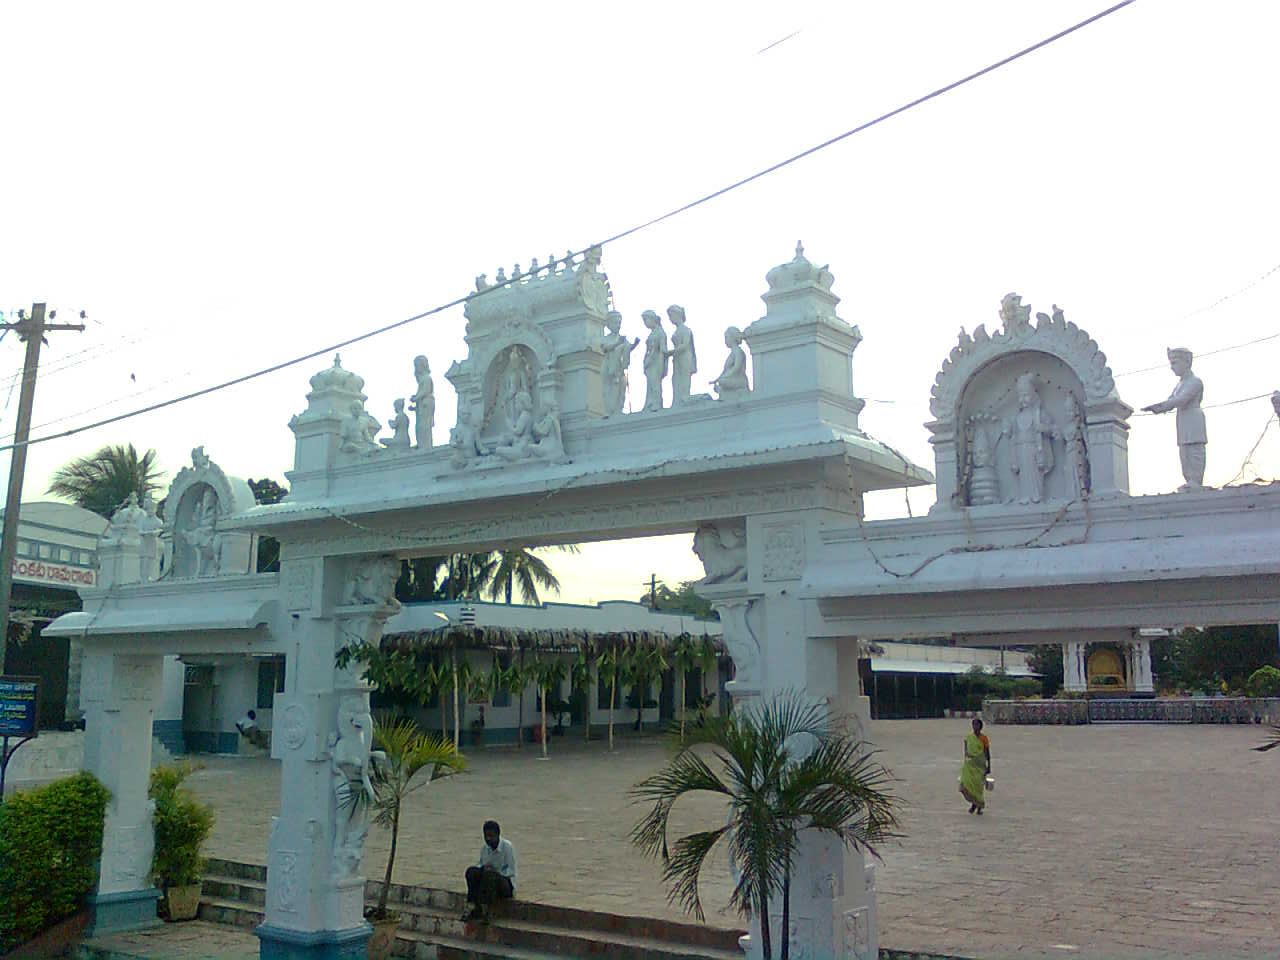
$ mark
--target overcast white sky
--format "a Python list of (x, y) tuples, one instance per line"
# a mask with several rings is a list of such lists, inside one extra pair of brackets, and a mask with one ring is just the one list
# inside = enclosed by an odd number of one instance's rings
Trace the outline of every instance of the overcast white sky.
[[(89, 310), (88, 332), (55, 334), (41, 359), (35, 437), (218, 381), (423, 310), (467, 292), (477, 274), (586, 245), (834, 135), (1098, 11), (1104, 2), (682, 3), (626, 4), (8, 4), (0, 8), (1, 108), (8, 136), (0, 157), (0, 307), (7, 313), (42, 299), (68, 317)], [(1280, 272), (1210, 309), (1280, 263), (1276, 105), (1280, 8), (1256, 0), (1144, 0), (1007, 68), (708, 205), (605, 249), (604, 262), (627, 333), (641, 334), (640, 310), (685, 304), (702, 359), (694, 389), (721, 369), (723, 328), (760, 317), (765, 271), (790, 257), (797, 239), (835, 274), (841, 314), (865, 335), (853, 364), (865, 430), (929, 467), (927, 393), (959, 327), (994, 326), (1000, 296), (1015, 289), (1038, 311), (1056, 302), (1098, 341), (1116, 373), (1163, 364), (1165, 346), (1183, 344), (1200, 353), (1280, 332)], [(294, 450), (287, 420), (302, 407), (316, 361), (198, 401), (30, 449), (24, 500), (39, 499), (58, 465), (108, 442), (154, 447), (170, 477), (199, 442), (230, 474), (283, 480)], [(437, 375), (437, 443), (447, 440), (455, 399), (442, 371), (464, 354), (461, 308), (343, 351), (344, 365), (365, 377), (372, 411), (390, 416), (391, 399), (412, 392), (412, 356), (424, 351)], [(572, 601), (636, 596), (651, 570), (670, 581), (701, 575), (686, 538), (588, 548), (578, 558), (553, 557)], [(1280, 339), (1196, 361), (1208, 406), (1280, 388)], [(1269, 419), (1268, 400), (1210, 409), (1207, 483), (1230, 481)], [(1135, 417), (1129, 442), (1132, 492), (1166, 492), (1180, 483), (1172, 417)], [(22, 348), (12, 337), (0, 344), (0, 434), (13, 431)], [(1122, 396), (1136, 408), (1168, 395), (1175, 378), (1164, 368), (1119, 379)], [(1246, 476), (1280, 477), (1280, 430), (1273, 422)], [(901, 514), (902, 493), (876, 496), (872, 516)], [(912, 495), (917, 514), (932, 502), (931, 487)]]

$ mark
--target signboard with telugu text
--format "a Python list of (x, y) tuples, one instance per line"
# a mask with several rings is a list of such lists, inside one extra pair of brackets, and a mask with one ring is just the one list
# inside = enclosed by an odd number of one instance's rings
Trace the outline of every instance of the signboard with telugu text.
[(31, 559), (15, 558), (12, 565), (12, 575), (14, 580), (33, 583), (71, 588), (82, 586), (91, 587), (96, 585), (96, 569)]
[(34, 737), (38, 731), (38, 707), (39, 681), (36, 677), (0, 676), (0, 736), (9, 737)]

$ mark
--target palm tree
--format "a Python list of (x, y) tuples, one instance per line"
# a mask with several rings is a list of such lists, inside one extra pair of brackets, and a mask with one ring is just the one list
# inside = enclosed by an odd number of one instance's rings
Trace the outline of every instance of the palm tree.
[[(876, 854), (876, 845), (896, 834), (898, 799), (887, 790), (893, 778), (865, 746), (834, 723), (826, 708), (795, 693), (784, 693), (753, 709), (739, 709), (694, 730), (690, 744), (679, 751), (665, 769), (638, 784), (631, 792), (638, 801), (655, 804), (632, 831), (633, 844), (662, 860), (664, 879), (670, 886), (669, 899), (702, 920), (704, 916), (698, 890), (699, 875), (710, 851), (723, 839), (740, 873), (729, 904), (745, 915), (753, 912), (760, 920), (763, 957), (773, 960), (768, 902), (775, 894), (782, 897), (781, 958), (788, 960), (790, 871), (802, 830), (821, 830), (837, 836), (846, 846)], [(669, 840), (670, 811), (682, 797), (702, 792), (718, 795), (727, 802), (731, 812), (726, 825)], [(710, 763), (694, 748), (701, 744), (711, 749)]]
[(152, 448), (140, 458), (133, 444), (125, 446), (104, 446), (92, 455), (72, 460), (57, 470), (48, 489), (48, 493), (61, 497), (108, 519), (133, 493), (140, 503), (161, 487), (158, 480), (162, 473), (156, 465), (156, 453)]
[(583, 643), (571, 668), (571, 689), (579, 691), (582, 697), (583, 709), (584, 739), (589, 742), (590, 738), (590, 726), (592, 709), (593, 677), (592, 667), (594, 659), (594, 651), (589, 643)]
[[(443, 776), (464, 769), (467, 763), (448, 740), (424, 735), (411, 720), (380, 717), (374, 723), (374, 744), (386, 755), (376, 760), (374, 781), (376, 799), (373, 803), (374, 823), (390, 829), (391, 838), (384, 880), (373, 918), (382, 919), (387, 917), (387, 904), (397, 846), (401, 812), (404, 799), (422, 786)], [(428, 779), (415, 785), (413, 781), (419, 772), (429, 767), (430, 773)]]
[[(513, 588), (518, 585), (523, 602), (532, 605), (539, 604), (539, 588), (556, 593), (560, 592), (561, 584), (547, 563), (534, 552), (524, 547), (515, 548), (498, 551), (498, 561), (487, 584), (487, 590), (491, 600), (498, 601), (501, 596), (508, 605), (513, 602)], [(577, 546), (570, 544), (556, 547), (564, 552), (577, 553)]]
[(557, 656), (553, 655), (547, 659), (537, 658), (527, 669), (535, 680), (540, 694), (541, 712), (541, 745), (543, 758), (547, 757), (547, 695), (553, 689), (558, 690), (567, 672), (567, 664)]
[(445, 559), (446, 577), (439, 590), (446, 600), (466, 599), (478, 597), (490, 581), (498, 563), (495, 553), (452, 554)]
[(715, 666), (715, 653), (708, 640), (696, 641), (691, 635), (684, 633), (679, 636), (669, 652), (669, 660), (680, 681), (680, 722), (679, 731), (680, 743), (684, 742), (685, 734), (687, 697), (686, 690), (687, 674), (696, 668), (704, 672)]
[(631, 688), (631, 694), (636, 700), (637, 714), (634, 729), (638, 731), (642, 729), (643, 712), (647, 695), (654, 680), (660, 677), (669, 667), (662, 649), (655, 645), (632, 648), (628, 659), (625, 679)]
[(621, 646), (613, 646), (602, 654), (598, 661), (598, 676), (608, 681), (610, 689), (609, 711), (608, 718), (608, 731), (609, 749), (613, 752), (614, 746), (613, 726), (617, 687), (620, 679), (626, 674), (628, 654), (625, 648)]

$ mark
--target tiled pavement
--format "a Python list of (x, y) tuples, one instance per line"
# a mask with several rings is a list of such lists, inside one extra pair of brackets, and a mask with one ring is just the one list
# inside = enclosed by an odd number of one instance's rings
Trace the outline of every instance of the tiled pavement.
[[(907, 801), (903, 839), (887, 848), (878, 879), (882, 946), (981, 957), (1280, 958), (1280, 850), (1278, 846), (1280, 755), (1248, 750), (1262, 738), (1257, 728), (1188, 726), (991, 727), (996, 786), (986, 817), (970, 817), (954, 788), (965, 721), (876, 721), (871, 732)], [(555, 738), (550, 760), (540, 761), (532, 748), (475, 751), (469, 774), (423, 788), (412, 798), (402, 833), (395, 880), (458, 888), (462, 869), (478, 855), (480, 821), (493, 815), (518, 847), (521, 898), (625, 914), (682, 918), (665, 900), (658, 866), (635, 856), (626, 839), (640, 812), (627, 799), (626, 789), (662, 763), (664, 749), (656, 742), (627, 740), (610, 756), (602, 745)], [(208, 852), (217, 856), (264, 863), (270, 817), (278, 808), (278, 765), (266, 759), (205, 758), (206, 767), (193, 778), (193, 787), (216, 807), (218, 817)], [(712, 861), (702, 890), (709, 922), (730, 927), (738, 922), (723, 909), (729, 885), (727, 862)], [(691, 803), (679, 818), (688, 828), (722, 820), (715, 804)], [(385, 860), (386, 837), (375, 829), (368, 844), (366, 871), (376, 876)]]

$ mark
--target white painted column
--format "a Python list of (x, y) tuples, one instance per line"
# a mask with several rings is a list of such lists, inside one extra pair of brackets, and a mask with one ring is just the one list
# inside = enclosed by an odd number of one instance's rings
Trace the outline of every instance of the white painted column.
[(1064, 685), (1064, 690), (1071, 692), (1082, 692), (1086, 690), (1087, 684), (1087, 676), (1084, 662), (1085, 642), (1072, 640), (1063, 643)]
[(1132, 677), (1132, 685), (1134, 692), (1143, 693), (1154, 693), (1153, 676), (1151, 662), (1151, 643), (1149, 639), (1139, 636), (1132, 643), (1134, 671)]
[[(377, 643), (384, 621), (399, 608), (390, 597), (391, 580), (383, 603), (352, 595), (351, 578), (377, 560), (368, 557), (348, 560), (285, 558), (282, 564), (281, 588), (286, 646), (286, 690), (274, 697), (272, 757), (281, 760), (281, 815), (273, 819), (268, 848), (268, 879), (264, 922), (257, 930), (263, 959), (361, 957), (371, 929), (364, 920), (363, 831), (359, 817), (352, 821), (350, 808), (340, 807), (333, 758), (353, 716), (361, 726), (370, 724), (368, 686), (356, 669), (337, 670), (334, 653), (343, 646), (362, 640)], [(338, 842), (345, 832), (348, 843)]]
[(97, 888), (90, 902), (93, 911), (92, 932), (98, 934), (156, 924), (155, 903), (159, 896), (149, 879), (154, 843), (153, 806), (148, 796), (151, 761), (153, 712), (160, 692), (163, 658), (161, 654), (133, 656), (117, 655), (87, 647), (82, 663), (81, 700), (86, 718), (84, 767), (112, 793), (107, 806)]

